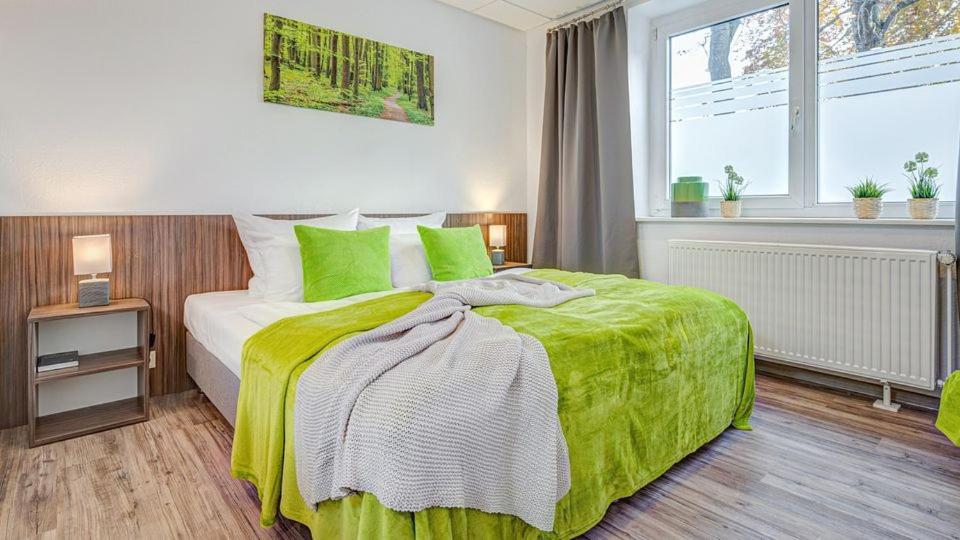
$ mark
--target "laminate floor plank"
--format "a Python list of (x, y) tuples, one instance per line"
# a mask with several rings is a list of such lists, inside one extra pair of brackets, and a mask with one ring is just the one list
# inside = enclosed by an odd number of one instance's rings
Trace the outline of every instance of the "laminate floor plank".
[[(933, 428), (933, 415), (911, 409), (892, 414), (873, 409), (868, 400), (759, 375), (757, 403), (750, 432), (728, 430), (633, 496), (613, 503), (603, 521), (583, 536), (588, 539), (679, 538), (900, 538), (960, 539), (960, 450)], [(30, 449), (24, 427), (0, 431), (0, 531), (8, 538), (255, 538), (268, 539), (309, 538), (308, 529), (282, 517), (272, 529), (259, 527), (259, 502), (252, 486), (229, 476), (232, 429), (209, 402), (193, 391), (153, 399), (151, 421)]]

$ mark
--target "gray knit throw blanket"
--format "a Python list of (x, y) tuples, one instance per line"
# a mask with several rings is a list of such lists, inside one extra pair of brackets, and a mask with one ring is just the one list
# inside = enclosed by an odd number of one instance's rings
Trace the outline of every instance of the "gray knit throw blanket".
[(545, 349), (537, 340), (471, 311), (471, 306), (510, 304), (550, 307), (594, 292), (517, 275), (503, 275), (485, 279), (444, 283), (432, 282), (420, 288), (436, 295), (405, 316), (334, 346), (304, 371), (297, 385), (294, 416), (294, 436), (298, 485), (303, 499), (311, 505), (359, 492), (373, 493), (382, 505), (398, 511), (417, 511), (431, 507), (469, 508), (516, 516), (540, 530), (552, 531), (556, 503), (569, 489), (569, 466), (566, 443), (559, 422), (557, 389)]

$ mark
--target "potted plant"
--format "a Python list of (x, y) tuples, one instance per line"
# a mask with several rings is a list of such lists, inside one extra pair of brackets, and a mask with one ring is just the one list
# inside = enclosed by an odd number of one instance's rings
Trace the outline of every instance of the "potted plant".
[(854, 210), (858, 219), (875, 219), (879, 217), (882, 211), (882, 197), (892, 189), (886, 184), (879, 185), (870, 177), (865, 177), (856, 184), (847, 188), (853, 197)]
[(905, 175), (908, 179), (911, 198), (907, 200), (909, 213), (913, 219), (936, 219), (939, 207), (939, 201), (938, 197), (941, 187), (936, 181), (939, 175), (938, 169), (934, 167), (929, 167), (925, 164), (929, 161), (929, 155), (925, 152), (918, 152), (913, 160), (909, 161), (904, 164)]
[(722, 218), (735, 218), (740, 217), (742, 210), (742, 195), (749, 183), (745, 181), (743, 177), (736, 173), (732, 165), (726, 165), (724, 169), (727, 178), (723, 182), (718, 181), (721, 193), (722, 200), (720, 204), (721, 214)]

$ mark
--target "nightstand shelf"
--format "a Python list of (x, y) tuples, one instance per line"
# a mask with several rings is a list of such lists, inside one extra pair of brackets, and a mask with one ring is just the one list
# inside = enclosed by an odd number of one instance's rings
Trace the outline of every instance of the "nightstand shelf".
[(28, 317), (28, 323), (41, 322), (51, 320), (58, 320), (126, 312), (141, 312), (148, 311), (150, 307), (148, 301), (138, 298), (111, 300), (109, 305), (81, 308), (75, 303), (44, 306), (39, 306), (32, 309)]
[[(31, 310), (28, 319), (28, 420), (30, 446), (36, 446), (147, 420), (149, 416), (149, 349), (150, 305), (144, 299), (116, 299), (106, 306), (80, 308), (75, 304), (67, 304), (37, 307)], [(136, 346), (132, 347), (80, 355), (77, 366), (39, 373), (36, 371), (40, 323), (113, 314), (134, 312), (137, 318), (136, 331)], [(129, 368), (137, 368), (137, 396), (52, 414), (40, 416), (38, 400), (40, 386), (47, 383)]]
[(60, 379), (140, 366), (143, 362), (140, 347), (129, 348), (83, 355), (78, 358), (79, 366), (37, 373), (35, 379), (35, 384), (40, 384), (46, 382)]
[(44, 416), (37, 417), (33, 440), (33, 446), (40, 445), (76, 437), (147, 420), (148, 416), (142, 397), (135, 397)]

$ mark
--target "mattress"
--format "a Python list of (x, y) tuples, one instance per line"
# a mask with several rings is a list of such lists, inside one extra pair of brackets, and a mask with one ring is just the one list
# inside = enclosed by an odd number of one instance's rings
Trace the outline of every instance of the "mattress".
[[(283, 318), (339, 308), (383, 296), (411, 290), (410, 287), (385, 291), (361, 294), (338, 300), (310, 303), (288, 302), (268, 302), (259, 297), (250, 296), (248, 290), (203, 293), (187, 296), (184, 307), (184, 325), (193, 337), (239, 378), (241, 374), (241, 359), (243, 346), (247, 339), (263, 328)], [(521, 268), (508, 270), (502, 273), (524, 273), (530, 270)]]
[(246, 290), (238, 291), (216, 292), (191, 295), (186, 299), (184, 307), (184, 325), (194, 338), (234, 373), (238, 378), (240, 375), (241, 355), (244, 342), (263, 327), (240, 313), (242, 308), (265, 303), (262, 298), (252, 297)]

